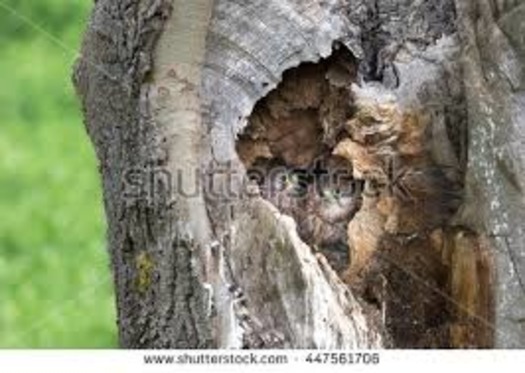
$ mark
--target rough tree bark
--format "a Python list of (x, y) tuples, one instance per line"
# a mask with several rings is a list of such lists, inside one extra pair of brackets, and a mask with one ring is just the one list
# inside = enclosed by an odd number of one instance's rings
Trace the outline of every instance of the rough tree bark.
[[(82, 102), (86, 127), (97, 154), (103, 186), (109, 246), (117, 300), (120, 345), (127, 348), (335, 348), (524, 346), (523, 311), (524, 235), (513, 223), (523, 217), (523, 178), (517, 173), (525, 164), (519, 147), (524, 119), (523, 80), (524, 43), (521, 19), (525, 8), (524, 1), (454, 0), (415, 1), (401, 0), (97, 0), (74, 72), (74, 82)], [(271, 132), (293, 125), (294, 118), (315, 123), (319, 148), (331, 150), (352, 167), (354, 178), (363, 181), (368, 192), (387, 176), (383, 159), (372, 155), (388, 150), (414, 175), (423, 169), (424, 194), (407, 204), (389, 188), (363, 195), (359, 212), (347, 221), (350, 267), (343, 273), (325, 251), (318, 252), (303, 234), (301, 218), (244, 181), (254, 159), (309, 163), (308, 149), (301, 148), (303, 138), (289, 144), (274, 142)], [(270, 109), (273, 124), (263, 125), (262, 144), (254, 129)], [(349, 55), (341, 71), (340, 56)], [(286, 152), (292, 146), (299, 155)]]

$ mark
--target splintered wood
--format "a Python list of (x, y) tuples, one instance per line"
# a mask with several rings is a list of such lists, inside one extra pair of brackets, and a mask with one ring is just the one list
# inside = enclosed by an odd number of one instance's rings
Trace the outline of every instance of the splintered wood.
[[(492, 267), (488, 247), (478, 235), (463, 228), (451, 226), (452, 218), (461, 204), (463, 171), (439, 163), (432, 151), (443, 138), (435, 136), (434, 124), (423, 108), (403, 107), (394, 97), (375, 89), (353, 87), (358, 113), (346, 124), (347, 136), (336, 147), (333, 153), (346, 159), (352, 164), (354, 177), (365, 180), (365, 190), (363, 194), (363, 207), (348, 224), (348, 237), (350, 252), (350, 264), (345, 276), (347, 283), (382, 312), (384, 323), (391, 335), (395, 347), (490, 347), (492, 343)], [(450, 159), (455, 155), (448, 154), (441, 158)]]
[[(318, 64), (306, 64), (286, 73), (279, 87), (258, 103), (252, 115), (247, 129), (237, 142), (237, 151), (248, 172), (256, 170), (269, 180), (259, 184), (262, 196), (276, 206), (281, 212), (294, 218), (301, 239), (327, 258), (329, 263), (354, 292), (365, 301), (387, 329), (395, 348), (446, 347), (490, 347), (492, 343), (492, 264), (488, 246), (483, 237), (465, 228), (452, 226), (453, 218), (462, 202), (464, 171), (459, 165), (453, 146), (455, 129), (448, 131), (426, 114), (425, 107), (403, 104), (389, 91), (371, 84), (355, 85), (355, 65), (349, 56), (339, 52), (332, 57)], [(346, 186), (329, 179), (328, 185), (311, 178), (319, 161), (327, 175), (348, 169), (346, 183), (353, 187), (350, 197), (337, 194)], [(308, 174), (302, 183), (294, 179), (297, 168)], [(275, 169), (281, 169), (281, 177), (275, 178)]]

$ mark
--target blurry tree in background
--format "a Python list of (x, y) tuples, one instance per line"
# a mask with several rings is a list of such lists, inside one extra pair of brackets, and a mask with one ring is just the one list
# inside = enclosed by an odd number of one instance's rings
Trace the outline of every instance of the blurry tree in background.
[(79, 109), (70, 80), (70, 68), (76, 56), (80, 38), (93, 1), (79, 0), (0, 0), (0, 39), (1, 47), (0, 70), (0, 116), (2, 120), (0, 137), (0, 347), (112, 347), (116, 345), (115, 315), (109, 268), (104, 245), (104, 223), (96, 161), (83, 127)]

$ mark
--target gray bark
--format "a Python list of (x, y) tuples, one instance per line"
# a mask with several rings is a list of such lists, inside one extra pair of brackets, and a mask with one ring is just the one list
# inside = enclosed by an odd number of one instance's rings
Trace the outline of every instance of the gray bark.
[(462, 40), (465, 46), (463, 57), (464, 75), (469, 114), (469, 161), (467, 181), (469, 199), (461, 216), (462, 221), (491, 236), (493, 241), (497, 272), (496, 295), (496, 346), (504, 348), (523, 348), (525, 344), (525, 234), (523, 226), (525, 208), (523, 190), (525, 180), (523, 176), (525, 161), (523, 142), (525, 119), (525, 48), (524, 29), (525, 1), (458, 1), (457, 6)]
[[(493, 239), (497, 259), (496, 346), (525, 346), (523, 291), (520, 274), (525, 274), (523, 232), (512, 221), (519, 221), (523, 213), (522, 179), (517, 172), (525, 161), (519, 147), (524, 114), (523, 83), (523, 57), (522, 2), (489, 1), (451, 0), (422, 1), (366, 0), (99, 0), (95, 4), (73, 79), (83, 105), (87, 130), (99, 158), (117, 303), (120, 346), (128, 348), (380, 348), (389, 345), (386, 329), (359, 297), (344, 284), (322, 256), (315, 255), (297, 234), (294, 220), (282, 214), (260, 196), (243, 194), (245, 169), (236, 152), (236, 139), (246, 126), (255, 104), (279, 84), (285, 71), (306, 62), (316, 62), (329, 56), (337, 44), (347, 47), (359, 61), (359, 87), (353, 90), (357, 98), (394, 97), (400, 108), (417, 107), (433, 113), (436, 133), (435, 159), (467, 170), (467, 197), (456, 222), (486, 236), (509, 230), (511, 245), (506, 248), (500, 239)], [(458, 133), (465, 133), (468, 104), (469, 158), (467, 163), (465, 143), (449, 143), (443, 134), (445, 123), (453, 123)]]

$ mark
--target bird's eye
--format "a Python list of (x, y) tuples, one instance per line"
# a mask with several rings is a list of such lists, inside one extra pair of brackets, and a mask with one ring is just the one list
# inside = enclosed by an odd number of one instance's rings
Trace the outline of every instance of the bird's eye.
[(328, 189), (323, 189), (322, 194), (323, 198), (327, 200), (327, 201), (331, 203), (336, 202), (338, 198), (337, 195), (334, 190)]

